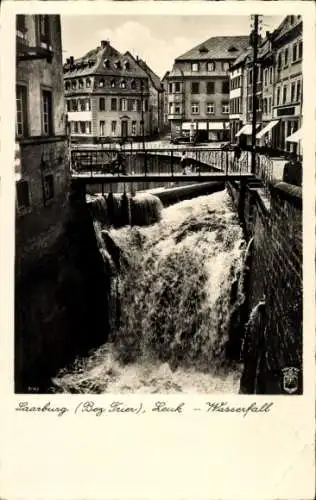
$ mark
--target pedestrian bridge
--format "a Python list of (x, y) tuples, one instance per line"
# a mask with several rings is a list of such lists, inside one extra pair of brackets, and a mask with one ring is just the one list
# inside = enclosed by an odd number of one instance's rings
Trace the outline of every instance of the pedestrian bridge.
[(167, 182), (171, 181), (184, 182), (197, 182), (224, 181), (230, 179), (249, 179), (253, 177), (250, 171), (250, 161), (249, 154), (245, 152), (239, 160), (235, 159), (232, 151), (226, 151), (216, 148), (196, 148), (173, 147), (173, 148), (137, 150), (131, 148), (127, 149), (75, 149), (71, 151), (71, 170), (72, 178), (87, 184), (103, 184), (145, 182)]

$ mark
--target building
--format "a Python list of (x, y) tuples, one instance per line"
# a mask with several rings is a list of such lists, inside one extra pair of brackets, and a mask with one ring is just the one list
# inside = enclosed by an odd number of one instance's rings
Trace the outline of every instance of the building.
[(229, 74), (230, 82), (230, 92), (229, 96), (230, 106), (230, 112), (229, 116), (230, 126), (230, 140), (232, 143), (236, 142), (236, 134), (239, 132), (243, 125), (247, 120), (247, 99), (243, 97), (247, 95), (247, 75), (245, 70), (247, 58), (251, 50), (247, 49), (243, 51), (231, 65)]
[(68, 146), (66, 132), (65, 108), (63, 86), (61, 32), (59, 15), (18, 15), (16, 25), (17, 54), (16, 65), (16, 211), (16, 258), (17, 272), (25, 269), (24, 262), (35, 261), (54, 244), (62, 229), (63, 219), (63, 210), (66, 204), (66, 194), (68, 190)]
[(162, 101), (156, 76), (143, 61), (144, 70), (129, 52), (122, 54), (112, 47), (108, 41), (101, 41), (100, 46), (92, 50), (79, 59), (69, 58), (64, 66), (64, 81), (68, 121), (72, 139), (82, 142), (97, 142), (101, 137), (114, 140), (149, 137), (152, 132), (158, 129), (158, 110)]
[(229, 70), (230, 66), (248, 45), (248, 37), (244, 36), (212, 37), (175, 59), (173, 67), (167, 79), (168, 83), (168, 118), (171, 124), (171, 134), (194, 129), (201, 131), (201, 136), (210, 141), (219, 141), (229, 139)]
[[(62, 309), (57, 306), (58, 263), (59, 259), (58, 249), (63, 235), (68, 214), (68, 143), (66, 131), (60, 16), (56, 15), (18, 15), (16, 19), (16, 136), (15, 159), (16, 192), (15, 269), (15, 391), (27, 391), (30, 384), (30, 373), (39, 374), (44, 365), (48, 365), (48, 359), (55, 360), (60, 349)], [(52, 347), (55, 342), (56, 348), (53, 353)], [(49, 353), (48, 357), (44, 358), (44, 352)]]
[(145, 71), (148, 77), (149, 81), (149, 135), (153, 136), (161, 133), (164, 127), (164, 118), (163, 114), (164, 110), (164, 88), (162, 83), (159, 77), (155, 73), (147, 64), (147, 63), (140, 58), (136, 57), (136, 61), (141, 68)]
[(170, 72), (171, 71), (167, 71), (161, 80), (164, 91), (163, 97), (164, 101), (163, 110), (163, 119), (164, 129), (169, 129), (170, 127), (170, 123), (168, 119), (168, 79)]
[[(287, 16), (276, 30), (271, 33), (267, 32), (265, 38), (259, 41), (257, 65), (258, 71), (256, 86), (256, 119), (257, 125), (256, 146), (267, 146), (280, 153), (292, 151), (301, 152), (299, 143), (300, 129), (302, 122), (302, 89), (303, 85), (302, 74), (302, 23), (301, 16)], [(230, 100), (231, 142), (238, 140), (246, 144), (251, 144), (252, 126), (253, 86), (253, 71), (252, 48), (249, 46), (247, 57), (240, 56), (231, 67), (230, 76)], [(243, 76), (243, 87), (235, 91), (234, 87), (241, 73)], [(236, 100), (237, 96), (242, 98), (241, 108), (246, 112), (236, 112)], [(236, 132), (241, 123), (241, 128)]]
[(301, 16), (293, 16), (287, 16), (279, 27), (273, 33), (273, 46), (275, 58), (275, 65), (274, 70), (275, 78), (273, 112), (273, 119), (279, 121), (273, 131), (272, 138), (273, 146), (277, 149), (289, 151), (299, 150), (299, 145), (288, 141), (291, 135), (301, 127), (302, 123), (303, 82), (302, 73), (303, 42), (302, 39), (302, 21)]

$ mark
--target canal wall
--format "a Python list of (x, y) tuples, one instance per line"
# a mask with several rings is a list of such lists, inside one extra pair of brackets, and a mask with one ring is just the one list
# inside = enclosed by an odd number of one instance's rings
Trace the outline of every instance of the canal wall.
[(302, 392), (302, 188), (280, 182), (269, 187), (268, 193), (257, 187), (245, 187), (244, 192), (239, 183), (229, 183), (227, 186), (236, 207), (239, 211), (248, 242), (248, 252), (245, 258), (248, 271), (245, 276), (245, 286), (247, 294), (248, 323), (243, 340), (243, 354), (244, 368), (241, 380), (241, 393), (285, 394), (289, 392), (284, 389), (284, 369), (291, 367), (298, 370), (298, 389), (295, 394)]

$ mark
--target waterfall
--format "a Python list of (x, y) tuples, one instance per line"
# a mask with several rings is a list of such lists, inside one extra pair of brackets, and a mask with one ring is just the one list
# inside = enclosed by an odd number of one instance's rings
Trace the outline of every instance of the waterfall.
[[(102, 346), (87, 358), (77, 361), (76, 366), (53, 381), (62, 391), (79, 392), (212, 392), (238, 392), (240, 367), (230, 363), (227, 357), (227, 346), (230, 340), (230, 333), (238, 330), (238, 309), (244, 301), (243, 274), (245, 247), (242, 230), (227, 192), (223, 191), (179, 203), (161, 211), (161, 220), (148, 227), (126, 226), (120, 229), (105, 227), (104, 220), (109, 216), (103, 200), (96, 202), (94, 208), (94, 226), (99, 248), (109, 273), (112, 273), (112, 325), (108, 343)], [(153, 203), (142, 200), (147, 212), (147, 221), (154, 217)], [(136, 221), (141, 212), (130, 210)], [(141, 198), (134, 205), (141, 204)]]

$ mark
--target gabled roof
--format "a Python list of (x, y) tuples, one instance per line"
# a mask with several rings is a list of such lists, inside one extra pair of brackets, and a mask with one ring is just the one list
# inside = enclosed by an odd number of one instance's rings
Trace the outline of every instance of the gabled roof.
[(123, 55), (107, 42), (97, 48), (90, 51), (80, 58), (75, 59), (72, 67), (68, 62), (64, 66), (64, 78), (80, 77), (97, 74), (100, 75), (122, 77), (131, 77), (148, 78), (146, 73), (136, 62), (132, 56), (128, 52)]
[[(286, 33), (290, 31), (295, 27), (301, 24), (302, 22), (301, 17), (299, 16), (291, 16), (287, 15), (280, 24), (273, 32), (272, 37), (273, 35), (273, 40), (276, 41), (283, 37)], [(295, 18), (292, 20), (295, 22), (291, 22), (291, 18)]]
[(231, 68), (237, 67), (242, 64), (246, 62), (247, 58), (250, 56), (251, 52), (252, 49), (249, 47), (245, 50), (243, 50), (233, 63), (232, 62)]
[(246, 48), (249, 42), (249, 36), (221, 36), (210, 38), (182, 55), (176, 58), (176, 61), (187, 60), (194, 60), (221, 59), (236, 59), (240, 52)]
[(139, 65), (142, 70), (144, 70), (150, 79), (154, 87), (159, 91), (161, 90), (161, 81), (157, 74), (148, 66), (146, 62), (141, 59), (137, 58), (136, 59), (128, 52), (126, 52), (125, 55), (128, 55), (133, 58), (134, 61)]

